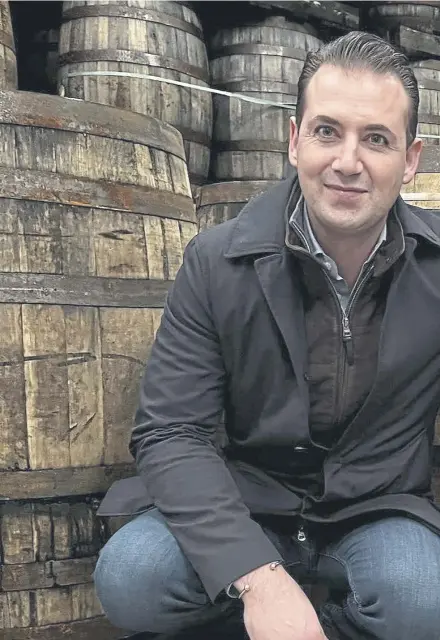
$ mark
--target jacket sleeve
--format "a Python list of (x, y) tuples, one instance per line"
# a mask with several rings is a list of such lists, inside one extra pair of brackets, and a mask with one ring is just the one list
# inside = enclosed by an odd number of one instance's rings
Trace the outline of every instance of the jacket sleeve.
[(233, 581), (262, 565), (281, 558), (279, 553), (258, 524), (251, 518), (234, 481), (214, 444), (215, 433), (222, 414), (226, 376), (217, 332), (214, 327), (209, 301), (209, 287), (198, 257), (197, 237), (192, 239), (185, 250), (183, 264), (169, 293), (162, 318), (143, 377), (130, 448), (136, 460), (138, 471), (156, 505), (164, 516), (171, 531), (198, 575), (212, 601)]

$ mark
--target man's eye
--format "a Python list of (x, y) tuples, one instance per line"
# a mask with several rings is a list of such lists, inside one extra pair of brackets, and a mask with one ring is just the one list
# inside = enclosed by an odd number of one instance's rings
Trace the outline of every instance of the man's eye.
[(315, 129), (315, 133), (319, 135), (320, 137), (325, 138), (330, 138), (334, 135), (335, 131), (334, 130), (331, 126), (325, 125), (320, 125)]
[(380, 146), (386, 146), (388, 145), (388, 141), (383, 135), (379, 134), (373, 134), (369, 136), (369, 138), (373, 145)]

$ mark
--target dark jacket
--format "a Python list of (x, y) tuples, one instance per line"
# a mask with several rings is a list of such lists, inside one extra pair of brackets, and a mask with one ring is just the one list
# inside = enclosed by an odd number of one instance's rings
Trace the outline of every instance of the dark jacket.
[[(440, 220), (439, 213), (408, 206), (399, 198), (395, 207), (404, 233), (405, 249), (393, 274), (382, 323), (377, 369), (373, 386), (363, 405), (322, 460), (321, 490), (299, 490), (298, 472), (315, 459), (308, 418), (307, 350), (302, 302), (295, 262), (285, 242), (287, 202), (297, 180), (293, 177), (249, 202), (237, 218), (197, 235), (187, 246), (183, 263), (170, 294), (144, 376), (131, 446), (140, 478), (213, 600), (232, 580), (280, 556), (257, 520), (262, 514), (297, 515), (307, 521), (324, 522), (344, 520), (360, 513), (404, 512), (440, 532), (440, 511), (432, 504), (430, 489), (432, 442), (435, 418), (440, 402)], [(230, 445), (225, 462), (216, 450), (214, 435), (224, 413)], [(134, 484), (121, 482), (120, 492), (134, 490)], [(137, 505), (143, 503), (140, 490)]]

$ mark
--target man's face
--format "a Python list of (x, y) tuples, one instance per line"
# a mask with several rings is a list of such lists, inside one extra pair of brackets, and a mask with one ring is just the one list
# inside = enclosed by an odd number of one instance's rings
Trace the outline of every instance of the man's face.
[(392, 75), (382, 75), (360, 70), (350, 71), (324, 64), (312, 78), (307, 88), (304, 113), (299, 132), (292, 121), (288, 160), (297, 168), (298, 176), (312, 223), (327, 232), (348, 235), (364, 233), (383, 225), (388, 213), (399, 194), (402, 184), (410, 181), (416, 172), (421, 150), (421, 141), (416, 139), (407, 150), (406, 131), (410, 101), (400, 81)]

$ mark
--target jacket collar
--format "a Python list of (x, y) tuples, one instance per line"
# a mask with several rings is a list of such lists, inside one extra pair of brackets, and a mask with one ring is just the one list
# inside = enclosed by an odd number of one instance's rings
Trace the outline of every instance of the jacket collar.
[[(235, 220), (229, 242), (224, 254), (226, 258), (235, 258), (253, 255), (283, 252), (285, 245), (286, 224), (287, 226), (290, 214), (302, 194), (296, 173), (262, 194), (249, 201), (241, 211)], [(409, 207), (400, 196), (396, 202), (396, 213), (401, 223), (405, 237), (412, 236), (421, 239), (434, 245), (440, 249), (440, 217), (439, 213), (424, 209)]]

